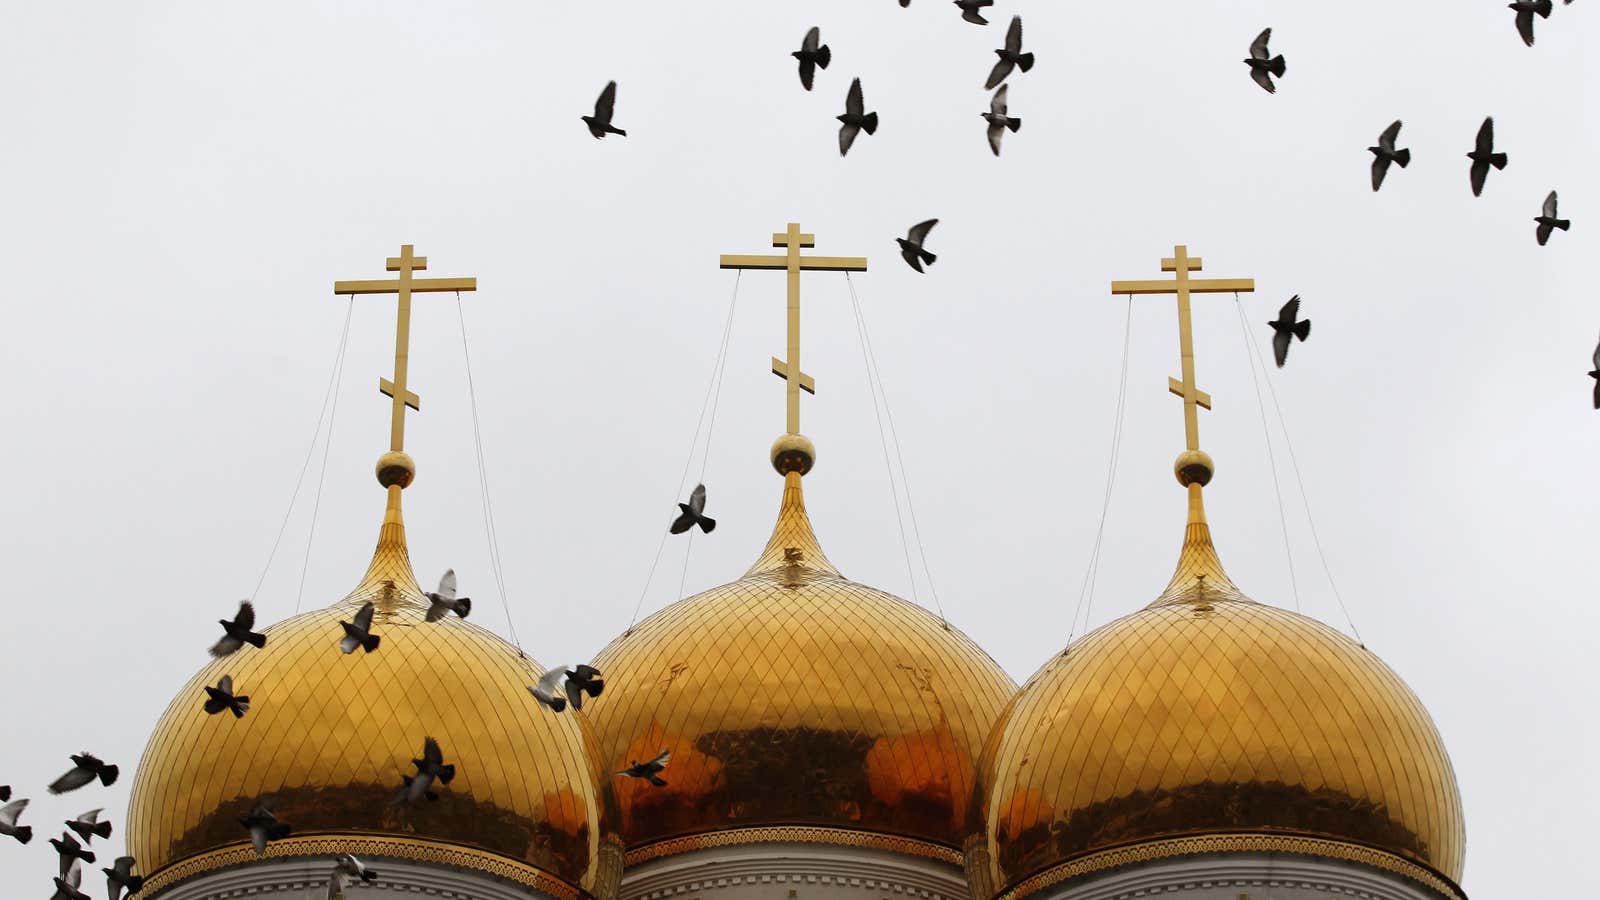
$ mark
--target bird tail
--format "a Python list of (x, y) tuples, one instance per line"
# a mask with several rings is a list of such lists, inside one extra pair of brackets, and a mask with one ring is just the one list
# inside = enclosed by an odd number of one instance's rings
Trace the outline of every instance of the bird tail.
[(144, 880), (142, 876), (129, 876), (124, 883), (126, 894), (130, 895), (139, 892), (144, 885)]
[(471, 608), (471, 599), (464, 597), (458, 599), (456, 611), (459, 617), (464, 619), (470, 614)]
[(364, 651), (368, 653), (372, 652), (378, 648), (381, 640), (379, 636), (369, 634), (362, 640), (361, 645)]
[(923, 263), (931, 265), (936, 262), (937, 256), (931, 252), (918, 248), (918, 255)]
[(1025, 73), (1030, 71), (1034, 64), (1035, 60), (1034, 53), (1029, 52), (1021, 55), (1017, 58), (1017, 64), (1021, 71)]
[(1402, 169), (1408, 165), (1411, 158), (1411, 152), (1408, 147), (1395, 152), (1393, 159)]
[(369, 883), (373, 882), (378, 878), (378, 874), (375, 870), (367, 869), (360, 874), (361, 881)]
[(251, 632), (244, 637), (245, 642), (259, 649), (264, 648), (266, 642), (266, 638), (264, 634), (256, 633)]
[(582, 688), (590, 697), (597, 697), (601, 695), (604, 689), (604, 679), (593, 679)]
[(250, 710), (250, 698), (247, 696), (236, 696), (234, 705), (232, 711), (236, 719), (241, 718)]
[(665, 787), (668, 783), (663, 779), (656, 775), (652, 775), (648, 777), (651, 784), (657, 787)]
[(826, 69), (831, 61), (831, 51), (828, 45), (823, 45), (816, 50), (815, 59), (815, 63), (819, 68)]
[(1570, 220), (1556, 219), (1551, 224), (1556, 228), (1565, 231), (1569, 230), (1570, 226)]
[(455, 776), (455, 767), (452, 763), (451, 765), (445, 765), (440, 767), (437, 773), (437, 778), (440, 783), (445, 784), (449, 784)]
[(711, 533), (715, 528), (717, 523), (715, 519), (708, 517), (700, 516), (697, 523), (704, 533)]
[(1311, 332), (1311, 322), (1309, 319), (1298, 323), (1294, 326), (1293, 331), (1294, 335), (1301, 341), (1305, 341)]
[(625, 137), (627, 136), (626, 130), (618, 128), (608, 125), (605, 130), (610, 133)]
[(1273, 58), (1269, 64), (1269, 70), (1274, 75), (1278, 77), (1283, 77), (1286, 70), (1286, 65), (1285, 58), (1281, 55)]
[(1551, 0), (1541, 0), (1534, 6), (1534, 11), (1542, 18), (1548, 19), (1553, 9), (1553, 5)]
[(91, 833), (103, 839), (109, 839), (112, 832), (112, 824), (108, 821), (97, 823), (93, 828), (89, 829)]
[(878, 114), (874, 112), (866, 115), (863, 120), (862, 126), (868, 135), (874, 135), (878, 126)]
[(1009, 118), (1005, 126), (1013, 133), (1015, 133), (1019, 131), (1022, 124), (1021, 118)]
[(99, 772), (99, 778), (104, 786), (111, 786), (117, 780), (119, 773), (119, 768), (115, 765), (104, 765)]
[(1506, 166), (1508, 162), (1508, 155), (1504, 152), (1491, 154), (1490, 163), (1498, 170), (1503, 170)]
[(33, 834), (33, 828), (30, 826), (20, 826), (15, 829), (15, 837), (20, 843), (25, 845), (31, 841)]

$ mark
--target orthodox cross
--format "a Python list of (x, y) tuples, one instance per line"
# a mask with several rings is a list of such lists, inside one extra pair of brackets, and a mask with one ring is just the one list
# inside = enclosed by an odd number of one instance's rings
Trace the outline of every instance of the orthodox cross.
[(392, 398), (391, 451), (403, 451), (405, 407), (420, 411), (420, 397), (408, 389), (407, 377), (412, 293), (471, 292), (476, 290), (476, 278), (413, 278), (413, 272), (427, 270), (427, 257), (414, 256), (413, 245), (402, 245), (400, 256), (386, 259), (386, 271), (400, 273), (396, 279), (336, 281), (333, 288), (335, 295), (398, 294), (398, 300), (394, 372), (392, 380), (379, 377), (380, 393)]
[(1202, 270), (1202, 258), (1188, 256), (1186, 245), (1177, 245), (1173, 257), (1161, 259), (1162, 272), (1176, 272), (1173, 280), (1112, 281), (1111, 288), (1112, 295), (1177, 294), (1182, 382), (1168, 377), (1169, 391), (1184, 399), (1186, 447), (1188, 451), (1199, 451), (1197, 406), (1211, 410), (1211, 396), (1197, 388), (1195, 377), (1190, 300), (1191, 293), (1237, 293), (1254, 291), (1254, 279), (1191, 279), (1188, 273)]
[(862, 257), (839, 257), (801, 256), (800, 249), (815, 247), (815, 235), (802, 233), (798, 223), (788, 223), (786, 232), (772, 234), (772, 246), (786, 249), (784, 255), (722, 255), (719, 262), (722, 269), (750, 269), (783, 270), (787, 271), (787, 356), (785, 360), (772, 359), (772, 372), (786, 381), (787, 409), (787, 432), (799, 435), (799, 393), (802, 389), (815, 395), (815, 383), (811, 376), (804, 374), (800, 366), (800, 272), (805, 271), (828, 271), (863, 272), (867, 270), (867, 259)]

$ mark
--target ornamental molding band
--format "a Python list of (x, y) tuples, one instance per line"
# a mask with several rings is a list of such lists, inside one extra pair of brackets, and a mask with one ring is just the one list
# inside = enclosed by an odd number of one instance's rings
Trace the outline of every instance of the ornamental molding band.
[(1002, 892), (995, 900), (1015, 900), (1035, 894), (1046, 888), (1116, 868), (1185, 856), (1209, 854), (1281, 853), (1360, 864), (1404, 877), (1453, 900), (1467, 900), (1466, 896), (1455, 883), (1429, 868), (1375, 848), (1319, 838), (1255, 833), (1251, 834), (1211, 834), (1148, 842), (1099, 852), (1065, 862), (1026, 879)]
[(750, 844), (778, 843), (824, 844), (884, 851), (937, 860), (955, 866), (962, 866), (962, 854), (953, 848), (909, 838), (843, 829), (802, 826), (766, 826), (728, 830), (674, 838), (649, 844), (629, 850), (626, 856), (626, 865), (631, 867), (650, 860), (695, 851)]
[(541, 891), (561, 900), (579, 900), (580, 892), (577, 888), (526, 864), (473, 848), (417, 839), (407, 839), (374, 835), (324, 834), (289, 837), (269, 844), (264, 854), (256, 854), (249, 844), (229, 846), (190, 857), (157, 871), (146, 879), (143, 895), (152, 899), (164, 891), (190, 879), (212, 872), (246, 865), (260, 860), (334, 855), (347, 853), (363, 858), (381, 859), (386, 858), (472, 870)]

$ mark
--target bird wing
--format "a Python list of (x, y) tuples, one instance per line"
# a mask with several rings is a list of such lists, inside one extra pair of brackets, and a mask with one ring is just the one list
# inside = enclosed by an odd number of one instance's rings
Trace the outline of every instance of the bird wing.
[[(20, 815), (27, 807), (30, 801), (26, 799), (18, 799), (0, 808), (0, 823), (9, 826), (15, 826), (17, 820)], [(1600, 350), (1597, 350), (1597, 359), (1600, 359)]]
[(75, 857), (70, 867), (63, 878), (66, 884), (75, 889), (79, 888), (81, 884), (82, 876), (81, 864)]
[(1544, 201), (1542, 209), (1543, 216), (1552, 219), (1557, 217), (1557, 192), (1552, 190), (1548, 195)]
[(1002, 85), (995, 93), (991, 99), (990, 108), (991, 113), (998, 116), (1005, 116), (1007, 112), (1007, 98), (1009, 85)]
[[(846, 103), (846, 114), (852, 116), (861, 116), (864, 112), (864, 101), (860, 77), (853, 80), (847, 94)], [(841, 138), (842, 146), (844, 140)]]
[(1536, 241), (1540, 246), (1544, 246), (1553, 232), (1553, 226), (1547, 223), (1539, 223), (1536, 228)]
[(212, 645), (208, 652), (214, 657), (219, 658), (230, 655), (238, 650), (243, 646), (243, 642), (229, 636), (225, 636)]
[(1269, 57), (1268, 44), (1272, 30), (1270, 27), (1263, 30), (1251, 44), (1249, 51), (1252, 58), (1264, 60)]
[(442, 764), (442, 752), (440, 746), (435, 739), (430, 736), (425, 738), (423, 753), (423, 758), (425, 762), (437, 765)]
[(91, 825), (98, 823), (100, 814), (104, 811), (102, 807), (89, 811), (79, 816), (77, 820), (82, 824)]
[(706, 502), (706, 487), (702, 484), (697, 484), (691, 494), (689, 504), (691, 508), (697, 515), (703, 512)]
[(340, 640), (339, 646), (342, 652), (346, 654), (351, 654), (362, 644), (358, 638), (347, 633), (345, 637)]
[(987, 136), (989, 145), (994, 155), (999, 156), (1001, 151), (1001, 143), (1005, 129), (1002, 125), (991, 123), (987, 130)]
[(47, 789), (53, 794), (58, 794), (81, 787), (94, 779), (93, 769), (74, 767), (50, 784)]
[(1264, 69), (1256, 68), (1252, 68), (1250, 73), (1253, 80), (1266, 91), (1270, 93), (1275, 93), (1275, 86), (1272, 82), (1269, 73)]
[(583, 693), (581, 685), (579, 682), (569, 677), (565, 682), (565, 694), (569, 704), (575, 709), (581, 709), (583, 702)]
[(595, 105), (595, 117), (603, 122), (609, 122), (613, 115), (614, 109), (617, 85), (615, 81), (610, 81), (600, 94)]
[[(1600, 344), (1597, 345), (1592, 358), (1592, 363), (1595, 370), (1600, 372)], [(3, 810), (0, 810), (0, 816), (3, 816)], [(24, 800), (18, 802), (25, 803), (28, 801)]]
[(939, 220), (935, 218), (918, 223), (911, 228), (908, 233), (908, 240), (911, 242), (920, 246), (925, 240), (932, 228), (938, 224)]
[(1290, 326), (1294, 324), (1297, 319), (1300, 305), (1300, 299), (1298, 295), (1293, 295), (1280, 309), (1279, 316), (1279, 320)]
[(1023, 27), (1021, 15), (1015, 15), (1010, 24), (1005, 41), (1005, 48), (1009, 53), (1017, 54), (1021, 53), (1023, 38)]
[(1469, 177), (1474, 196), (1480, 196), (1491, 164), (1486, 160), (1475, 160), (1470, 168)]
[(264, 854), (267, 846), (267, 828), (263, 825), (253, 825), (249, 827), (249, 831), (253, 848), (258, 855)]
[(448, 600), (454, 600), (456, 597), (457, 585), (457, 580), (453, 569), (447, 569), (445, 573), (441, 576), (436, 594)]
[(1391, 151), (1395, 149), (1395, 143), (1402, 126), (1402, 120), (1396, 120), (1381, 133), (1379, 139), (1379, 143), (1380, 147)]
[(1525, 45), (1532, 47), (1535, 43), (1533, 9), (1529, 8), (1518, 10), (1515, 19), (1516, 28)]
[(240, 603), (240, 608), (233, 621), (235, 626), (240, 629), (248, 631), (253, 629), (255, 622), (255, 612), (252, 603), (245, 601)]
[(664, 749), (651, 761), (651, 765), (658, 766), (664, 768), (670, 760), (670, 750)]
[(1475, 144), (1476, 153), (1486, 156), (1493, 152), (1494, 138), (1494, 125), (1492, 117), (1486, 117), (1477, 134)]
[(841, 126), (839, 134), (839, 147), (841, 156), (846, 155), (857, 136), (860, 130), (858, 126), (847, 123)]
[(1291, 334), (1290, 330), (1276, 330), (1273, 337), (1273, 348), (1276, 364), (1280, 369), (1284, 366), (1290, 346)]
[(985, 83), (985, 89), (991, 90), (1002, 82), (1012, 71), (1014, 64), (1009, 58), (1001, 57), (994, 65)]
[(803, 40), (801, 48), (803, 52), (812, 53), (816, 51), (820, 44), (820, 28), (816, 26), (812, 26), (807, 32)]
[(344, 876), (337, 867), (330, 875), (327, 889), (326, 900), (338, 900), (345, 886), (346, 886)]
[(220, 692), (231, 695), (233, 694), (233, 681), (230, 675), (225, 674), (218, 681), (217, 688)]
[(359, 630), (366, 631), (370, 631), (372, 621), (375, 611), (375, 605), (370, 601), (363, 605), (354, 618), (354, 623)]
[(808, 91), (812, 90), (814, 85), (815, 71), (816, 65), (810, 58), (800, 59), (798, 69), (799, 75), (803, 88)]
[(564, 664), (546, 671), (538, 680), (538, 687), (549, 696), (554, 696), (566, 674), (567, 668)]
[(1371, 166), (1371, 182), (1373, 191), (1378, 191), (1380, 188), (1390, 164), (1390, 160), (1386, 157), (1379, 155), (1374, 157)]

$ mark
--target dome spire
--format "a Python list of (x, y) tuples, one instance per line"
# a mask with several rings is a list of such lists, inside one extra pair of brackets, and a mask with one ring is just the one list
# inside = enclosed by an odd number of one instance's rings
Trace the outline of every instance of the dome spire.
[(1188, 256), (1186, 245), (1176, 245), (1173, 257), (1161, 259), (1162, 271), (1176, 273), (1172, 280), (1112, 281), (1112, 295), (1176, 295), (1178, 318), (1182, 381), (1168, 377), (1169, 392), (1183, 399), (1186, 449), (1175, 460), (1174, 473), (1189, 495), (1187, 524), (1179, 564), (1167, 589), (1152, 605), (1182, 602), (1202, 602), (1209, 599), (1242, 599), (1242, 595), (1227, 576), (1213, 544), (1204, 511), (1202, 492), (1215, 473), (1212, 457), (1200, 448), (1198, 408), (1211, 409), (1212, 396), (1197, 388), (1190, 302), (1193, 293), (1241, 293), (1254, 291), (1254, 279), (1191, 279), (1190, 273), (1202, 270), (1202, 258)]

